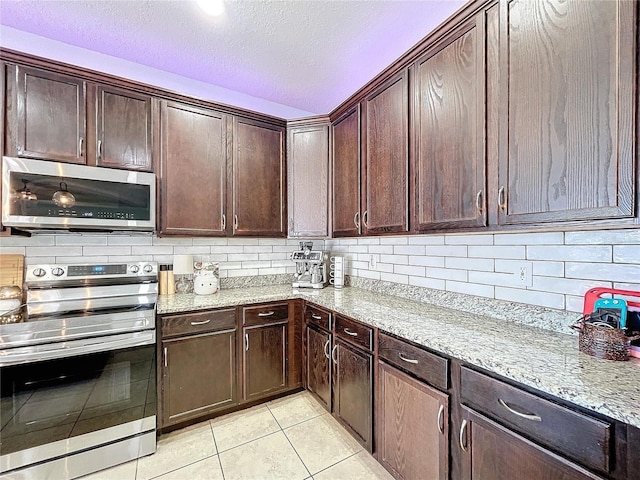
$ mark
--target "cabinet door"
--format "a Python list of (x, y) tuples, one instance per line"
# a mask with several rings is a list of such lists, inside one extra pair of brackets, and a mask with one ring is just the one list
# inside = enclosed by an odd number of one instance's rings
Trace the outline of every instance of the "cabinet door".
[(240, 118), (234, 118), (233, 131), (233, 235), (286, 236), (286, 209), (284, 139), (284, 129), (276, 126)]
[(330, 358), (331, 338), (330, 334), (314, 326), (306, 325), (306, 354), (305, 365), (306, 371), (307, 389), (312, 392), (327, 410), (331, 412), (331, 362)]
[(468, 409), (464, 409), (465, 418), (460, 435), (460, 444), (463, 450), (463, 478), (477, 480), (581, 480), (602, 478), (520, 436), (515, 433)]
[(86, 126), (86, 83), (81, 79), (60, 74), (23, 67), (17, 67), (18, 88), (17, 99), (18, 104), (17, 113), (18, 136), (17, 141), (17, 156), (35, 158), (82, 164), (86, 163), (84, 154)]
[(408, 228), (408, 193), (407, 189), (408, 175), (408, 71), (404, 70), (390, 79), (365, 99), (365, 167), (364, 210), (362, 218), (365, 233), (387, 233), (406, 232)]
[(147, 171), (152, 171), (151, 140), (152, 123), (151, 116), (151, 98), (144, 95), (104, 86), (97, 86), (97, 93), (96, 158), (99, 166), (122, 168)]
[(532, 2), (519, 0), (501, 2), (500, 61), (500, 87), (501, 109), (500, 120), (499, 223), (510, 224), (633, 216), (634, 210), (634, 175), (633, 170), (635, 118), (634, 113), (634, 45), (637, 31), (636, 2), (600, 0), (557, 0)]
[(448, 478), (449, 424), (448, 395), (432, 388), (416, 380), (383, 362), (379, 362), (378, 374), (379, 396), (376, 412), (378, 428), (377, 442), (378, 459), (396, 478), (407, 480), (444, 480)]
[(415, 187), (414, 228), (419, 231), (442, 228), (481, 226), (485, 224), (485, 198), (484, 112), (482, 35), (481, 28), (473, 21), (455, 34), (453, 39), (440, 49), (430, 52), (415, 63), (415, 115), (413, 119), (415, 135), (415, 152), (414, 158)]
[(334, 237), (356, 236), (361, 233), (360, 203), (361, 199), (360, 188), (361, 183), (360, 142), (360, 107), (359, 104), (333, 123), (332, 127), (333, 137), (333, 212), (332, 217)]
[(264, 397), (285, 389), (287, 385), (287, 371), (286, 367), (287, 349), (287, 323), (277, 323), (261, 326), (244, 328), (244, 400), (248, 401)]
[(236, 386), (236, 330), (187, 337), (163, 341), (163, 390), (162, 395), (163, 427), (201, 416), (212, 411), (228, 407), (237, 403)]
[(289, 236), (294, 237), (326, 237), (329, 233), (328, 229), (329, 147), (329, 128), (327, 124), (322, 125), (291, 128), (288, 133), (288, 181), (289, 185), (288, 208), (289, 220), (288, 224)]
[(339, 339), (335, 339), (335, 344), (332, 353), (334, 361), (334, 413), (357, 440), (371, 452), (373, 443), (372, 416), (373, 359), (372, 355), (354, 347)]
[(222, 236), (226, 235), (225, 224), (226, 164), (226, 115), (212, 110), (198, 108), (174, 102), (163, 101), (161, 105), (161, 149), (160, 172), (161, 210), (160, 233), (164, 235), (181, 235)]

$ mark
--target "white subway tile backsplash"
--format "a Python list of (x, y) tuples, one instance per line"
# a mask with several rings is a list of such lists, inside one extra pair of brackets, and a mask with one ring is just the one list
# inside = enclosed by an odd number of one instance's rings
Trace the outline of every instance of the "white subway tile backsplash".
[(376, 280), (380, 280), (380, 277), (381, 273), (376, 271), (366, 270), (359, 270), (357, 276)]
[(349, 245), (348, 248), (349, 253), (364, 253), (368, 252), (368, 247), (365, 245)]
[(28, 265), (42, 264), (65, 263), (82, 263), (82, 259), (77, 257), (67, 257), (73, 259), (69, 261), (63, 262), (57, 260), (57, 258), (66, 258), (64, 257), (42, 256), (43, 257), (37, 256), (39, 257), (25, 257), (25, 264)]
[(387, 254), (393, 254), (394, 252), (394, 247), (391, 245), (369, 245), (368, 248), (368, 253)]
[(380, 240), (380, 244), (383, 245), (407, 245), (408, 243), (408, 238), (407, 236), (403, 236), (401, 237), (381, 237)]
[(113, 255), (115, 256), (110, 255), (108, 258), (108, 262), (113, 263), (118, 263), (139, 262), (143, 262), (147, 261), (150, 262), (154, 261), (154, 257), (151, 255)]
[[(55, 237), (55, 245), (60, 246), (65, 246), (70, 245), (75, 246), (79, 245), (83, 246), (88, 245), (107, 245), (107, 236), (90, 236), (68, 235), (60, 235)], [(125, 240), (125, 242), (120, 244), (129, 245), (131, 244), (126, 241), (130, 240), (130, 237), (118, 237), (114, 236), (114, 239), (118, 238), (121, 240)]]
[(557, 309), (564, 309), (564, 295), (555, 293), (543, 292), (531, 290), (526, 290), (496, 286), (495, 289), (495, 298), (497, 299), (517, 302)]
[[(26, 246), (26, 256), (31, 257), (38, 257), (45, 256), (49, 257), (54, 256), (83, 256), (83, 246), (50, 246), (46, 247), (36, 246), (37, 247)], [(99, 251), (96, 255), (102, 255)], [(89, 252), (87, 255), (91, 255)]]
[(527, 246), (527, 259), (532, 260), (569, 261), (611, 262), (612, 258), (612, 250), (611, 246), (565, 246), (556, 245), (552, 246)]
[(409, 277), (409, 284), (415, 286), (426, 288), (430, 288), (440, 290), (445, 290), (445, 280), (441, 279), (434, 278), (414, 277)]
[(425, 267), (416, 266), (400, 265), (394, 265), (394, 273), (407, 275), (425, 277)]
[(385, 263), (408, 265), (408, 256), (406, 255), (389, 255), (381, 254), (380, 257), (380, 262)]
[(453, 280), (445, 280), (445, 287), (447, 291), (448, 291), (490, 298), (494, 298), (494, 291), (495, 287), (492, 285), (487, 285), (472, 283), (452, 281)]
[(381, 272), (383, 272), (392, 273), (394, 269), (394, 264), (390, 263), (378, 262), (376, 265), (375, 270)]
[(43, 246), (51, 246), (55, 245), (55, 241), (56, 237), (49, 235), (37, 235), (30, 237), (19, 236), (5, 237), (0, 237), (0, 248), (8, 247), (12, 247)]
[(636, 228), (631, 229), (617, 230), (584, 231), (572, 232), (565, 232), (565, 244), (635, 244), (640, 245), (640, 229)]
[(418, 236), (413, 236), (409, 237), (408, 242), (409, 245), (444, 245), (444, 236), (440, 235), (435, 236), (427, 235), (422, 235)]
[(444, 256), (467, 257), (467, 246), (457, 245), (435, 246), (430, 245), (426, 247), (426, 255), (433, 256)]
[(267, 267), (265, 268), (259, 268), (259, 275), (269, 275), (284, 274), (288, 273), (285, 267)]
[[(101, 263), (105, 263), (109, 262), (109, 256), (58, 256), (50, 261), (46, 261), (42, 260), (34, 263), (50, 263), (73, 264)], [(40, 257), (34, 257), (34, 259), (40, 259)]]
[(183, 254), (202, 255), (206, 255), (211, 253), (211, 247), (207, 246), (197, 246), (179, 245), (175, 245), (174, 248), (174, 254)]
[(494, 234), (494, 245), (545, 245), (564, 244), (564, 232), (541, 232), (539, 233), (528, 233)]
[(518, 288), (515, 273), (480, 272), (474, 271), (469, 271), (469, 282), (488, 285), (501, 286), (514, 287)]
[(408, 279), (410, 278), (406, 275), (404, 275), (382, 272), (380, 278), (383, 282), (384, 281), (392, 282), (406, 285), (409, 283)]
[(580, 263), (568, 262), (565, 266), (565, 277), (569, 278), (588, 279), (606, 281), (629, 283), (640, 283), (640, 265), (626, 264), (611, 264), (589, 263)]
[(550, 261), (532, 261), (533, 275), (548, 276), (560, 277), (564, 276), (564, 262)]
[(367, 237), (363, 238), (358, 238), (357, 241), (358, 245), (379, 245), (381, 240), (377, 237), (373, 237), (365, 238)]
[(485, 271), (490, 272), (494, 271), (494, 259), (476, 258), (450, 257), (445, 257), (445, 264), (446, 268), (463, 269), (479, 271)]
[(240, 269), (236, 270), (228, 270), (227, 273), (227, 277), (231, 277), (252, 276), (259, 275), (259, 269)]
[(238, 253), (243, 253), (243, 246), (212, 246), (208, 248), (211, 254), (223, 253), (225, 254)]
[(256, 253), (260, 254), (263, 253), (271, 253), (272, 251), (272, 246), (264, 245), (252, 245), (250, 246), (244, 246), (243, 249), (243, 253)]
[(289, 253), (281, 252), (275, 252), (273, 253), (259, 253), (259, 260), (282, 260), (289, 259)]
[(580, 317), (581, 313), (583, 310), (584, 303), (584, 299), (582, 296), (578, 296), (566, 295), (565, 298), (565, 309), (569, 311), (575, 312), (579, 312), (580, 315), (576, 315), (576, 321)]
[[(153, 241), (152, 236), (133, 236), (115, 235), (111, 235), (106, 238), (108, 245), (152, 245)], [(86, 237), (88, 239), (92, 237)]]
[(434, 267), (445, 267), (445, 257), (441, 256), (409, 256), (409, 265), (425, 266)]
[(369, 263), (366, 261), (355, 260), (351, 260), (350, 264), (351, 268), (360, 269), (366, 269), (369, 267)]
[(444, 238), (445, 244), (450, 245), (493, 245), (494, 241), (493, 235), (481, 234), (483, 235), (446, 235)]
[(169, 245), (157, 245), (153, 246), (131, 246), (131, 255), (143, 255), (147, 254), (156, 255), (173, 255), (173, 247)]
[(228, 243), (227, 238), (193, 238), (193, 245), (198, 245), (219, 246), (226, 246)]
[(25, 255), (26, 253), (26, 247), (22, 246), (8, 246), (2, 245), (0, 248), (0, 254), (12, 254)]
[(451, 280), (462, 281), (466, 282), (468, 279), (468, 272), (465, 270), (460, 270), (444, 268), (426, 267), (425, 269), (425, 273), (427, 277), (435, 278), (439, 278), (445, 280)]
[(525, 246), (470, 246), (468, 249), (468, 257), (502, 259), (525, 259)]
[(287, 244), (287, 240), (285, 239), (279, 239), (281, 238), (276, 239), (260, 238), (262, 239), (258, 239), (259, 244), (262, 245), (283, 246)]
[(86, 246), (82, 247), (82, 254), (88, 256), (97, 255), (120, 256), (127, 256), (131, 255), (132, 247), (130, 246), (120, 245), (122, 246)]
[(613, 284), (613, 288), (618, 289), (627, 290), (637, 292), (640, 294), (640, 278), (637, 283), (630, 283), (614, 282)]
[(613, 261), (617, 263), (640, 263), (640, 245), (613, 245)]
[(574, 279), (551, 277), (545, 277), (533, 276), (533, 282), (532, 289), (536, 290), (560, 293), (569, 295), (582, 296), (590, 289), (596, 287), (606, 287), (611, 288), (612, 286), (611, 282), (607, 282), (591, 280)]
[(228, 240), (227, 238), (228, 244), (229, 245), (240, 246), (250, 246), (254, 245), (255, 246), (259, 245), (259, 239), (255, 238), (229, 238)]
[(273, 264), (269, 261), (250, 261), (248, 262), (242, 262), (242, 268), (271, 268)]
[(415, 255), (425, 255), (425, 246), (415, 245), (403, 245), (399, 246), (393, 246), (394, 254)]
[(233, 262), (242, 261), (240, 262), (251, 261), (257, 261), (259, 260), (259, 256), (257, 253), (253, 253), (249, 254), (241, 253), (243, 254), (228, 254), (228, 261)]
[(193, 245), (193, 240), (195, 239), (182, 237), (177, 238), (171, 237), (153, 237), (152, 241), (153, 245)]

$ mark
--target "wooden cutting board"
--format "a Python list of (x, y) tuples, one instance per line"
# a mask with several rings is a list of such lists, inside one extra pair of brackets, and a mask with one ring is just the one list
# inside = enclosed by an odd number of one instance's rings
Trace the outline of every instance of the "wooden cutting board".
[(24, 262), (24, 256), (20, 254), (2, 254), (0, 257), (0, 286), (5, 286), (14, 285), (23, 288)]

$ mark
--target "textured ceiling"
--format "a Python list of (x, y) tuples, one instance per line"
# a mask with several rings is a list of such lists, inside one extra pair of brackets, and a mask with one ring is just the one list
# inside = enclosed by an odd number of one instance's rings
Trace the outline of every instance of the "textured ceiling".
[(347, 1), (295, 0), (227, 1), (223, 17), (206, 17), (193, 1), (105, 0), (66, 1), (0, 0), (0, 24), (37, 35), (288, 106), (313, 113), (328, 113), (426, 35), (463, 4), (463, 0), (351, 0)]

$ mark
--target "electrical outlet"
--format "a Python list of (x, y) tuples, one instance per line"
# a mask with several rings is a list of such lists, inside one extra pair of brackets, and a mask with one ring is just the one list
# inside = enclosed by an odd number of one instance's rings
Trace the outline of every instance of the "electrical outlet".
[(375, 254), (371, 254), (369, 257), (369, 269), (373, 270), (374, 269), (376, 268), (377, 261), (376, 256)]
[(532, 286), (532, 262), (518, 262), (515, 269), (514, 275), (515, 279), (515, 283), (519, 286), (523, 286), (528, 287)]

